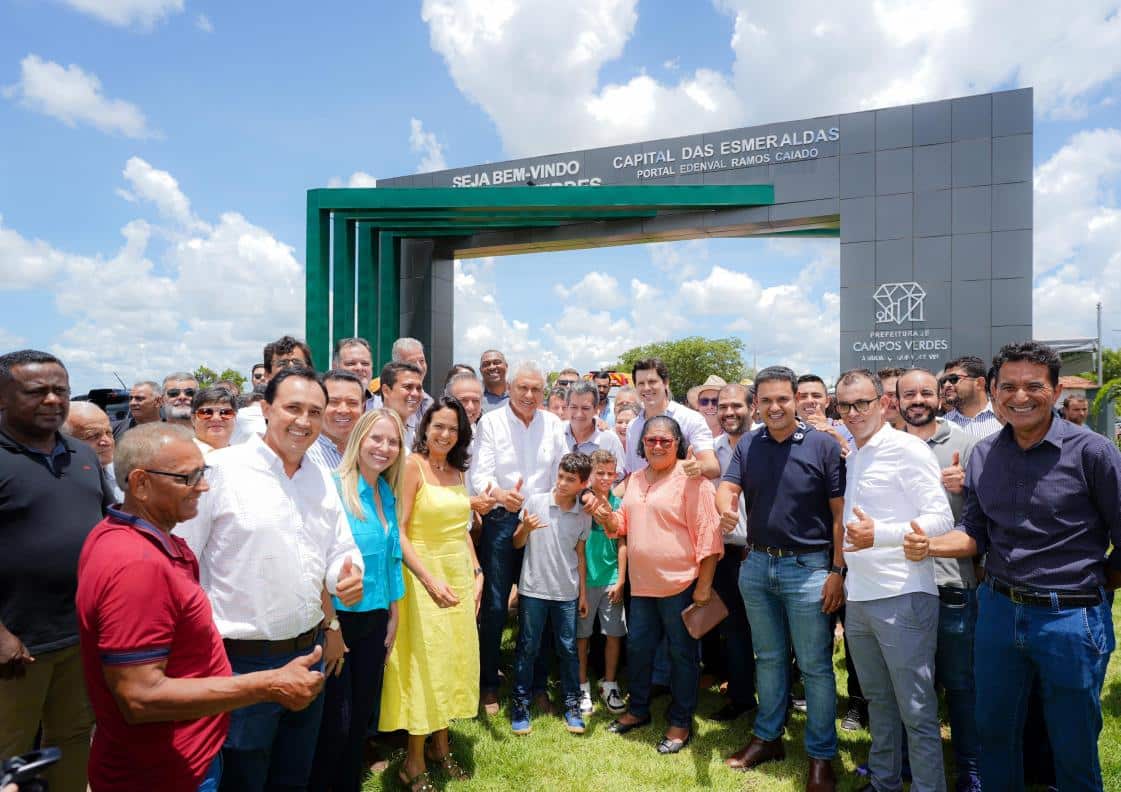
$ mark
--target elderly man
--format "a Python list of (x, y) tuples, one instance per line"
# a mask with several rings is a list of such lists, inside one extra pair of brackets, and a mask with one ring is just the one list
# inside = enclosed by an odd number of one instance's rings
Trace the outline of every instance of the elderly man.
[[(487, 715), (497, 714), (500, 645), (511, 588), (519, 578), (523, 551), (514, 549), (512, 540), (527, 495), (549, 492), (553, 486), (560, 458), (566, 452), (564, 426), (557, 417), (541, 409), (544, 397), (545, 375), (535, 363), (524, 362), (511, 369), (509, 382), (510, 398), (506, 405), (485, 414), (478, 424), (476, 454), (469, 472), (473, 492), (490, 492), (498, 504), (483, 517), (478, 554), (484, 580), (484, 590), (479, 617), (481, 696)], [(534, 683), (535, 693), (544, 693), (545, 665), (539, 661)]]
[(314, 444), (308, 449), (307, 458), (331, 472), (335, 471), (340, 464), (352, 431), (365, 409), (366, 390), (360, 378), (347, 370), (333, 369), (325, 374), (322, 379), (327, 391), (327, 404), (323, 414), (322, 431)]
[(1024, 788), (1021, 735), (1032, 678), (1038, 676), (1059, 789), (1100, 790), (1103, 786), (1098, 749), (1102, 720), (1101, 695), (1106, 669), (1116, 641), (1105, 587), (1117, 584), (1121, 540), (1121, 454), (1109, 440), (1058, 417), (1052, 409), (1061, 392), (1059, 355), (1048, 346), (1033, 341), (1004, 345), (994, 360), (997, 397), (1006, 426), (978, 442), (966, 471), (962, 514), (958, 529), (940, 537), (912, 536), (905, 543), (908, 558), (966, 558), (987, 552), (985, 582), (979, 589), (975, 655), (980, 772), (985, 790), (1019, 790)]
[(722, 432), (721, 422), (718, 414), (719, 392), (727, 383), (722, 377), (711, 375), (700, 385), (695, 387), (695, 397), (697, 405), (696, 409), (701, 414), (714, 438)]
[(115, 439), (108, 415), (99, 407), (91, 402), (76, 401), (70, 403), (68, 418), (62, 427), (63, 432), (83, 442), (93, 450), (106, 476), (106, 482), (114, 497), (114, 502), (120, 502), (123, 498), (123, 493), (119, 490), (115, 481), (113, 464), (115, 445)]
[(448, 380), (445, 387), (445, 393), (459, 401), (463, 406), (472, 426), (476, 425), (483, 415), (483, 384), (478, 377), (468, 371), (461, 371), (452, 375)]
[(114, 436), (118, 440), (124, 432), (135, 426), (147, 423), (157, 422), (161, 421), (162, 391), (161, 387), (158, 383), (151, 381), (142, 381), (134, 384), (130, 390), (129, 397), (129, 412), (127, 416), (113, 424)]
[(906, 728), (914, 792), (942, 792), (946, 789), (934, 678), (939, 606), (933, 562), (910, 562), (903, 552), (904, 536), (913, 531), (935, 536), (951, 530), (953, 520), (936, 457), (923, 440), (893, 429), (884, 415), (894, 401), (885, 399), (880, 378), (864, 369), (843, 373), (837, 384), (837, 410), (854, 437), (856, 448), (846, 459), (844, 552), (847, 566), (845, 625), (853, 658), (868, 704), (872, 741), (868, 762), (875, 791), (892, 792), (902, 789), (902, 727)]
[[(263, 352), (266, 382), (287, 368), (298, 366), (314, 367), (310, 347), (305, 343), (291, 336), (287, 335), (265, 345)], [(234, 434), (230, 444), (244, 443), (254, 435), (259, 437), (265, 434), (266, 424), (260, 403), (252, 403), (238, 411)]]
[[(363, 564), (332, 479), (324, 469), (306, 459), (306, 452), (319, 435), (328, 392), (312, 369), (300, 366), (285, 368), (269, 380), (262, 409), (267, 422), (266, 434), (211, 456), (210, 490), (200, 497), (198, 515), (175, 528), (199, 559), (201, 584), (208, 594), (234, 673), (280, 668), (295, 658), (312, 653), (322, 639), (322, 628), (337, 630), (338, 622), (324, 624), (323, 588), (349, 605), (361, 599)], [(321, 696), (302, 712), (285, 712), (271, 704), (259, 704), (235, 711), (223, 752), (223, 790), (262, 790), (266, 788), (304, 788), (310, 775), (322, 710)]]
[[(642, 431), (646, 420), (664, 414), (675, 419), (679, 425), (689, 450), (686, 465), (688, 475), (702, 474), (709, 478), (717, 478), (720, 474), (720, 466), (713, 450), (713, 436), (703, 416), (691, 409), (669, 399), (670, 379), (668, 369), (660, 358), (650, 358), (634, 362), (632, 376), (642, 403), (641, 413), (628, 426), (627, 434), (626, 473), (631, 474), (646, 468), (646, 462), (638, 453)], [(618, 394), (615, 401), (618, 408), (619, 398)]]
[(70, 393), (68, 372), (57, 358), (45, 352), (25, 350), (0, 355), (0, 621), (0, 758), (29, 752), (41, 727), (41, 745), (62, 748), (62, 759), (46, 773), (52, 791), (84, 792), (92, 717), (82, 676), (74, 598), (77, 585), (77, 562), (83, 541), (112, 502), (98, 458), (87, 446), (59, 433), (67, 417)]
[(504, 353), (493, 349), (482, 352), (479, 369), (484, 385), (483, 411), (487, 412), (505, 405), (509, 398), (507, 378), (508, 365)]
[(199, 388), (198, 380), (191, 374), (186, 372), (175, 372), (165, 377), (163, 383), (163, 418), (168, 422), (190, 428), (192, 412), (191, 403)]
[(359, 337), (347, 337), (336, 342), (332, 358), (332, 368), (338, 370), (346, 370), (358, 377), (363, 386), (364, 390), (369, 387), (373, 374), (373, 363), (371, 346), (366, 339)]
[(323, 685), (323, 674), (310, 668), (320, 659), (318, 651), (296, 658), (280, 669), (233, 675), (206, 596), (198, 581), (198, 562), (185, 541), (170, 534), (179, 522), (196, 516), (200, 496), (208, 489), (202, 456), (189, 432), (175, 425), (153, 424), (136, 429), (123, 438), (118, 454), (119, 483), (129, 491), (122, 506), (110, 510), (85, 541), (78, 564), (80, 582), (76, 595), (83, 669), (97, 723), (89, 764), (90, 789), (145, 792), (154, 789), (178, 792), (217, 788), (222, 766), (217, 757), (228, 732), (230, 710), (270, 701), (296, 711), (313, 702)]

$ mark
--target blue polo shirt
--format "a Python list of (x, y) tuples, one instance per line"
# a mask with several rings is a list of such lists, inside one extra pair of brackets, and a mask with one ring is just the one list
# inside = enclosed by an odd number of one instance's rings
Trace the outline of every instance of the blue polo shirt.
[(799, 552), (830, 549), (833, 539), (833, 519), (828, 500), (843, 497), (845, 490), (845, 470), (838, 443), (831, 437), (799, 421), (793, 434), (781, 443), (773, 439), (765, 426), (741, 437), (722, 479), (742, 488), (747, 510), (747, 538), (750, 543)]

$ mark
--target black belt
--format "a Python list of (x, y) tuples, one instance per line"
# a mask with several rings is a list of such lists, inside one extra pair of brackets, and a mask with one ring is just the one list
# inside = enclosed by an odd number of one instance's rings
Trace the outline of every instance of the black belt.
[(261, 656), (271, 657), (297, 653), (314, 645), (318, 638), (320, 630), (317, 626), (293, 638), (272, 641), (268, 640), (250, 640), (224, 639), (223, 642), (228, 656), (232, 657)]
[(988, 579), (994, 591), (1005, 596), (1015, 603), (1049, 608), (1053, 607), (1052, 595), (1055, 595), (1058, 609), (1090, 607), (1102, 604), (1102, 596), (1100, 591), (1091, 593), (1087, 592), (1067, 592), (1057, 591), (1053, 592), (1037, 591), (1014, 587), (990, 576)]
[(969, 596), (970, 589), (966, 589), (944, 586), (939, 586), (938, 591), (940, 600), (949, 605), (963, 606), (967, 604)]
[(799, 556), (812, 553), (825, 552), (828, 548), (793, 550), (767, 546), (749, 542), (746, 545), (749, 551), (764, 553), (775, 558)]

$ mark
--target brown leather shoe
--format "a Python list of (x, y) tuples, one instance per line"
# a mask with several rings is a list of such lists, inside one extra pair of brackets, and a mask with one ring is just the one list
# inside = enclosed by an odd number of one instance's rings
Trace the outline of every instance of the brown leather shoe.
[(830, 760), (809, 758), (809, 771), (805, 788), (807, 792), (834, 792), (836, 783), (833, 767)]
[(750, 742), (739, 751), (724, 760), (726, 766), (739, 770), (746, 770), (768, 761), (785, 759), (785, 751), (781, 737), (770, 741), (765, 741), (757, 737), (753, 737)]

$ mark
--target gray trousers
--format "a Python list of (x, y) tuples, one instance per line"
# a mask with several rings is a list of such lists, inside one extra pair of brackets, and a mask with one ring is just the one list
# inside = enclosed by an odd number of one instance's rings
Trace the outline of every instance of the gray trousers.
[(901, 792), (902, 738), (906, 728), (913, 781), (911, 792), (946, 792), (938, 709), (938, 701), (934, 686), (934, 666), (939, 616), (938, 596), (922, 593), (910, 593), (884, 599), (847, 603), (845, 629), (853, 659), (868, 704), (870, 729), (872, 739), (868, 763), (876, 792)]

